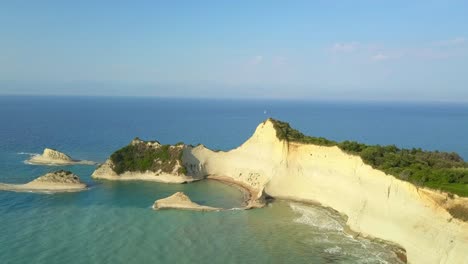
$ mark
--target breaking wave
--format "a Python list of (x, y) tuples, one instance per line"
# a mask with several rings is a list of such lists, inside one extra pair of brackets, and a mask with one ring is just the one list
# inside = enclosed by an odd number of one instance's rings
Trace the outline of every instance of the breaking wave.
[(41, 155), (39, 153), (35, 153), (23, 152), (19, 152), (16, 154), (21, 155), (28, 155), (32, 156)]
[(384, 243), (377, 243), (365, 238), (355, 237), (346, 233), (344, 228), (346, 224), (344, 219), (339, 214), (325, 208), (317, 206), (313, 206), (296, 203), (289, 203), (289, 207), (299, 215), (293, 220), (294, 222), (311, 226), (311, 232), (305, 241), (313, 247), (320, 247), (323, 254), (355, 259), (355, 263), (376, 263), (380, 264), (397, 263), (402, 263), (397, 257), (395, 253)]
[(294, 203), (291, 203), (290, 206), (294, 212), (299, 213), (301, 217), (294, 219), (294, 222), (299, 223), (310, 225), (322, 230), (336, 231), (340, 231), (340, 232), (344, 230), (344, 226), (327, 211), (322, 208), (317, 208), (298, 204)]

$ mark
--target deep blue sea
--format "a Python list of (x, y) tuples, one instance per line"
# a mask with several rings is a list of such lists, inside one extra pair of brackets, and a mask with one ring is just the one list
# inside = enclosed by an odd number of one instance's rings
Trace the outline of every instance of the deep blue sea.
[(127, 144), (135, 137), (157, 140), (165, 144), (173, 144), (180, 141), (190, 144), (202, 143), (213, 149), (227, 150), (236, 147), (248, 139), (259, 123), (270, 117), (286, 121), (306, 134), (340, 141), (349, 139), (371, 144), (395, 144), (400, 147), (420, 147), (431, 150), (454, 151), (468, 159), (468, 105), (452, 104), (277, 101), (87, 97), (0, 97), (0, 183), (25, 183), (49, 171), (60, 169), (71, 170), (92, 187), (88, 190), (77, 193), (47, 194), (0, 192), (0, 263), (223, 263), (397, 263), (396, 257), (386, 244), (346, 235), (343, 230), (344, 220), (334, 212), (324, 208), (285, 201), (276, 201), (265, 208), (246, 211), (199, 212), (177, 211), (152, 211), (151, 206), (155, 200), (182, 190), (198, 203), (228, 208), (239, 206), (242, 201), (242, 193), (234, 187), (211, 181), (180, 185), (143, 182), (123, 182), (93, 181), (90, 176), (95, 167), (81, 165), (61, 167), (36, 166), (23, 163), (30, 153), (40, 153), (46, 147), (55, 148), (70, 155), (74, 158), (102, 162), (114, 151)]

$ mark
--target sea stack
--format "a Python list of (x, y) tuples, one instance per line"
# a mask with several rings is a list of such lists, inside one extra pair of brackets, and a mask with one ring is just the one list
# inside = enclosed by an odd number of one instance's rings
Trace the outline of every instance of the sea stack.
[(22, 192), (69, 192), (85, 190), (87, 188), (86, 184), (82, 183), (78, 176), (69, 171), (61, 170), (49, 173), (41, 176), (30, 182), (25, 184), (0, 184), (0, 190)]
[(42, 154), (32, 156), (30, 159), (26, 161), (28, 164), (39, 165), (72, 165), (76, 164), (89, 165), (95, 165), (96, 163), (91, 161), (79, 160), (72, 159), (70, 156), (57, 150), (49, 148), (45, 148)]
[(203, 211), (218, 211), (223, 209), (207, 206), (203, 206), (198, 204), (191, 201), (189, 197), (182, 192), (178, 192), (166, 198), (157, 200), (153, 205), (153, 209), (157, 210), (164, 209), (180, 209), (184, 210)]

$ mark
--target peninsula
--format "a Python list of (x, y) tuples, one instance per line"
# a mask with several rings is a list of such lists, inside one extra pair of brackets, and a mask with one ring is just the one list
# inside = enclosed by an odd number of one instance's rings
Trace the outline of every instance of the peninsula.
[(81, 160), (76, 160), (65, 154), (54, 149), (49, 148), (45, 148), (42, 154), (34, 155), (28, 160), (26, 160), (26, 163), (34, 165), (50, 165), (55, 166), (62, 165), (74, 165), (78, 164), (85, 165), (96, 165), (97, 163), (91, 161)]
[(93, 177), (115, 180), (151, 180), (180, 183), (212, 178), (238, 184), (247, 188), (251, 194), (249, 204), (264, 205), (265, 197), (317, 203), (334, 209), (347, 216), (347, 225), (355, 234), (383, 239), (399, 245), (406, 250), (408, 263), (468, 263), (468, 212), (467, 183), (468, 177), (467, 164), (455, 153), (429, 152), (418, 149), (406, 150), (391, 146), (371, 146), (349, 141), (339, 143), (322, 138), (309, 137), (292, 128), (286, 123), (271, 118), (259, 125), (253, 135), (238, 148), (226, 152), (211, 150), (202, 145), (195, 146), (180, 144), (173, 146), (135, 140), (128, 146), (116, 152), (93, 173)]
[(54, 172), (48, 173), (28, 183), (24, 184), (6, 184), (0, 183), (0, 190), (6, 191), (25, 192), (71, 192), (84, 190), (87, 188), (86, 184), (81, 182), (78, 176), (69, 171), (60, 170)]

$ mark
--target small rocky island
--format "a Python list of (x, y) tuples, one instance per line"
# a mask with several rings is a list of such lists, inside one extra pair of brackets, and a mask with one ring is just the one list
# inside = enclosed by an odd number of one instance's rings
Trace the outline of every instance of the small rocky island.
[(182, 157), (185, 144), (167, 145), (163, 145), (156, 141), (143, 141), (136, 137), (131, 143), (112, 154), (108, 160), (97, 168), (91, 176), (97, 179), (122, 180), (145, 180), (169, 183), (185, 183), (194, 181), (200, 179), (195, 177), (187, 176), (185, 167), (182, 164)]
[(42, 154), (37, 155), (33, 155), (30, 159), (25, 162), (33, 165), (73, 165), (77, 164), (86, 165), (96, 165), (96, 163), (91, 161), (81, 160), (77, 160), (73, 159), (68, 155), (61, 152), (57, 150), (49, 148), (45, 148)]
[(180, 209), (184, 210), (203, 211), (219, 211), (223, 209), (219, 208), (200, 205), (191, 201), (189, 197), (182, 192), (178, 192), (166, 198), (157, 200), (153, 205), (153, 209), (157, 210), (164, 209)]
[(27, 192), (71, 192), (84, 190), (87, 188), (86, 184), (81, 182), (78, 176), (69, 171), (59, 170), (60, 171), (51, 172), (39, 177), (31, 182), (24, 184), (6, 184), (0, 183), (0, 190), (6, 191)]

